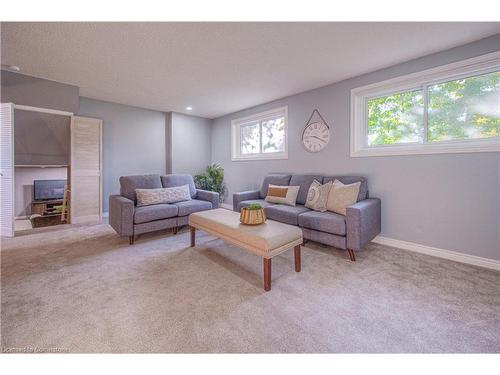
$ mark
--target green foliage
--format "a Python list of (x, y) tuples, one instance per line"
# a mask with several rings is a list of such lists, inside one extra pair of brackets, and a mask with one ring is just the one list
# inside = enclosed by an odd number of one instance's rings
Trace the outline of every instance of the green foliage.
[(224, 174), (224, 169), (220, 165), (216, 164), (212, 164), (207, 166), (206, 170), (204, 173), (194, 176), (194, 181), (197, 188), (200, 189), (217, 192), (219, 193), (220, 202), (223, 202), (225, 193)]
[[(487, 74), (428, 86), (428, 127), (427, 142), (461, 139), (500, 137), (500, 71)], [(368, 136), (370, 145), (386, 145), (398, 143), (419, 142), (423, 140), (424, 134), (424, 111), (423, 90), (416, 90), (368, 100)]]
[(368, 131), (369, 145), (384, 145), (398, 143), (418, 142), (421, 138), (423, 126), (423, 97), (422, 90), (406, 92), (389, 96), (368, 100)]
[(247, 125), (241, 127), (241, 150), (242, 154), (271, 153), (284, 151), (285, 131), (285, 120), (283, 116), (275, 119), (263, 121), (255, 124)]
[(249, 205), (246, 207), (248, 210), (258, 210), (262, 209), (262, 206), (258, 203), (254, 203)]
[(269, 120), (262, 123), (262, 152), (266, 153), (273, 152), (284, 152), (284, 144), (285, 126), (284, 117), (281, 117), (274, 120)]
[(455, 139), (461, 139), (495, 137), (500, 136), (500, 72), (496, 72), (479, 76), (437, 84), (429, 87), (429, 118), (428, 141), (441, 141)]

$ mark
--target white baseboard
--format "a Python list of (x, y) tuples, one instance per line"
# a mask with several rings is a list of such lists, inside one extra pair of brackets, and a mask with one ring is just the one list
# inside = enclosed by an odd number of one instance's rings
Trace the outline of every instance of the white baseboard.
[(433, 247), (405, 241), (390, 238), (381, 236), (377, 236), (372, 242), (401, 249), (415, 252), (463, 263), (500, 271), (500, 261), (466, 254), (448, 250)]
[(230, 204), (225, 203), (221, 203), (220, 206), (222, 208), (224, 208), (232, 211), (233, 210), (233, 206)]

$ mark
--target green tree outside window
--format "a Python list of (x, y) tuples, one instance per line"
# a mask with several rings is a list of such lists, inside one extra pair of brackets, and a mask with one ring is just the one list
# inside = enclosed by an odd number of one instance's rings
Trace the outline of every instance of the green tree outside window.
[(456, 140), (500, 137), (500, 71), (427, 86), (427, 135), (425, 139), (424, 95), (422, 89), (400, 93), (367, 100), (368, 112), (368, 146), (399, 144), (414, 142), (434, 142)]

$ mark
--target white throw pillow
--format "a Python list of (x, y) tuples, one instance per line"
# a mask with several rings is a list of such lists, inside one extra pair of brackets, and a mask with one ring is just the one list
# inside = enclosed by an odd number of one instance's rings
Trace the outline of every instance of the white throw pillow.
[(357, 202), (357, 198), (359, 193), (361, 182), (357, 182), (352, 184), (346, 185), (339, 181), (340, 180), (335, 180), (332, 187), (329, 192), (326, 207), (328, 211), (331, 211), (345, 216), (347, 207)]
[(269, 184), (267, 195), (265, 199), (267, 202), (280, 204), (284, 204), (292, 206), (296, 206), (296, 201), (300, 186), (285, 186), (273, 185)]
[(333, 184), (332, 180), (327, 183), (322, 185), (318, 180), (314, 180), (309, 189), (305, 205), (305, 207), (318, 211), (323, 212), (327, 210), (326, 205), (329, 193)]
[(167, 188), (143, 189), (137, 189), (135, 190), (137, 198), (137, 206), (142, 206), (158, 204), (165, 203), (174, 203), (182, 201), (186, 201), (191, 200), (189, 185), (180, 186)]

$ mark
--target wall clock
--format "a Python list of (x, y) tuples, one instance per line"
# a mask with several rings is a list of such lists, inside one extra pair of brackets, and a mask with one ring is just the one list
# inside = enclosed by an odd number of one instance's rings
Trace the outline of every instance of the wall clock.
[[(329, 126), (317, 110), (318, 109), (314, 109), (303, 131), (302, 136), (302, 141), (304, 146), (307, 151), (314, 153), (318, 152), (325, 148), (329, 142), (330, 138), (330, 128)], [(315, 120), (312, 119), (316, 113), (319, 119)]]

